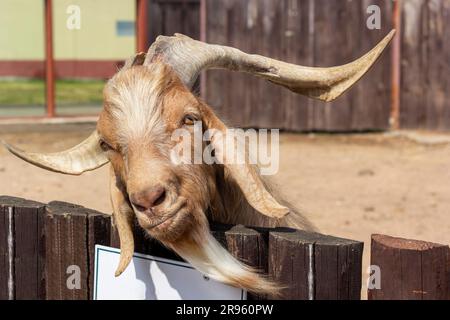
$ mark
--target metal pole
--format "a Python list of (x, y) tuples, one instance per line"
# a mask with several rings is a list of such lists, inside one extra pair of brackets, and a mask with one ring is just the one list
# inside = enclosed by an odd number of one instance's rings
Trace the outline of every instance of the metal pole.
[(396, 34), (393, 40), (392, 52), (391, 61), (391, 81), (392, 85), (391, 92), (391, 103), (390, 126), (391, 130), (397, 130), (400, 126), (400, 97), (401, 75), (401, 35), (402, 31), (401, 28), (402, 20), (401, 22), (402, 0), (395, 0), (393, 6), (393, 26), (396, 30)]
[(45, 0), (45, 39), (46, 43), (45, 48), (45, 59), (46, 81), (46, 93), (47, 115), (49, 117), (55, 117), (55, 85), (54, 68), (53, 45), (53, 38), (52, 15), (52, 0)]
[(137, 34), (136, 42), (137, 52), (146, 52), (148, 48), (148, 0), (136, 0), (136, 36)]

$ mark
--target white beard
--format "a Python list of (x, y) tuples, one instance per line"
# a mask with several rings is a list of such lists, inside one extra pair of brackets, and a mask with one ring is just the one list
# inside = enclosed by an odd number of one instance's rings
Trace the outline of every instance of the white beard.
[(277, 295), (280, 288), (274, 283), (258, 274), (256, 270), (242, 263), (235, 258), (212, 236), (207, 228), (202, 228), (198, 227), (191, 231), (188, 236), (183, 238), (183, 240), (176, 243), (165, 244), (168, 246), (187, 261), (199, 271), (203, 273), (212, 279), (237, 287), (242, 288), (254, 293)]

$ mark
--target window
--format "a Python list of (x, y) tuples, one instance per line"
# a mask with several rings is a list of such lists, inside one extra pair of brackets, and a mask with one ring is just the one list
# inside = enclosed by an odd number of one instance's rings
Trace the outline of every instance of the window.
[(116, 24), (116, 32), (117, 36), (134, 36), (135, 34), (135, 25), (134, 21), (117, 21)]

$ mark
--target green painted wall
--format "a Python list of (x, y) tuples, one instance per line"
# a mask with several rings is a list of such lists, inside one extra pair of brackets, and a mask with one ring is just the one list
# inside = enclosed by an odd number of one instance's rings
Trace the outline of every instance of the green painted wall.
[[(135, 22), (135, 0), (53, 0), (53, 8), (54, 55), (56, 60), (121, 60), (131, 55), (135, 49), (135, 38), (134, 34), (119, 36), (116, 27), (117, 21)], [(0, 0), (0, 60), (40, 60), (44, 58), (44, 0)], [(67, 27), (67, 21), (72, 14), (66, 11), (70, 5), (76, 5), (80, 8), (81, 28), (72, 30)]]
[[(55, 55), (55, 59), (70, 59), (105, 60), (122, 59), (131, 55), (135, 50), (135, 36), (118, 36), (116, 32), (116, 25), (117, 21), (135, 21), (135, 0), (54, 0), (54, 21)], [(81, 20), (80, 30), (69, 30), (66, 25), (69, 16), (66, 12), (69, 5), (76, 5), (80, 6)]]
[(44, 22), (43, 1), (29, 0), (0, 0), (0, 60), (35, 60), (44, 58)]

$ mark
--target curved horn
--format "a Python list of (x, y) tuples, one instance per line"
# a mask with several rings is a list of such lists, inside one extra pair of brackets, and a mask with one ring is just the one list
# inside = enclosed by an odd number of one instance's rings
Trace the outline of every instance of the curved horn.
[(98, 134), (95, 130), (88, 138), (76, 146), (68, 150), (60, 152), (44, 154), (45, 153), (30, 153), (17, 148), (4, 142), (3, 143), (9, 151), (18, 157), (32, 164), (45, 169), (56, 172), (75, 175), (78, 175), (86, 171), (97, 169), (107, 163), (108, 159), (100, 147)]
[(164, 61), (173, 67), (184, 84), (191, 88), (202, 69), (215, 68), (226, 69), (254, 74), (277, 84), (285, 87), (294, 92), (313, 98), (326, 101), (332, 101), (341, 95), (362, 77), (376, 61), (395, 34), (393, 29), (382, 41), (363, 57), (351, 63), (341, 66), (326, 68), (317, 68), (300, 66), (253, 54), (247, 54), (235, 48), (217, 45), (213, 45), (194, 40), (181, 34), (176, 34), (172, 37), (159, 36), (149, 49), (144, 65), (149, 64), (156, 57), (161, 56)]

